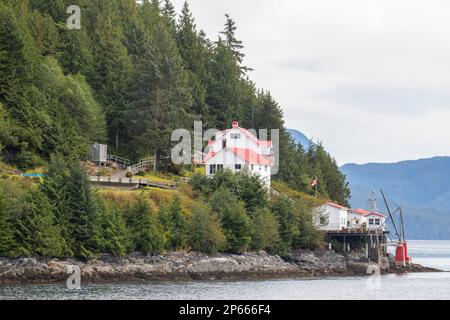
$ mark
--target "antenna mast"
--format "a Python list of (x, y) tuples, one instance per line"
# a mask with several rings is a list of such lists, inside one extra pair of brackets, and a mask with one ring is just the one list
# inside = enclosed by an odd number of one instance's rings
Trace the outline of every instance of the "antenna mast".
[(378, 212), (377, 205), (377, 199), (375, 197), (375, 190), (372, 190), (371, 193), (369, 200), (369, 208), (370, 212)]

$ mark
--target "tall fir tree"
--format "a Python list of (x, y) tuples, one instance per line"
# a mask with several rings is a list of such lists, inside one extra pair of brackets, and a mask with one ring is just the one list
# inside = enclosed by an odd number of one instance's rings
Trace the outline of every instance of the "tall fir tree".
[(6, 198), (0, 185), (0, 256), (14, 256), (14, 251), (17, 245), (14, 239), (13, 232), (13, 226), (10, 220), (10, 215), (7, 209), (8, 205), (6, 201)]
[(229, 14), (225, 14), (226, 20), (224, 27), (224, 30), (219, 33), (223, 35), (225, 45), (231, 50), (240, 67), (242, 74), (244, 74), (249, 71), (252, 71), (253, 69), (242, 65), (245, 54), (241, 51), (244, 47), (241, 40), (237, 40), (236, 33), (237, 28), (234, 20), (230, 16)]
[(44, 194), (39, 190), (32, 190), (27, 193), (25, 199), (25, 204), (21, 213), (15, 217), (14, 225), (16, 242), (19, 244), (19, 255), (28, 255), (37, 254), (43, 256), (57, 257), (62, 256), (68, 251), (65, 241), (62, 237), (60, 227), (55, 220), (53, 211), (51, 206)]
[(141, 195), (135, 205), (130, 208), (131, 209), (126, 218), (127, 222), (127, 226), (129, 230), (130, 240), (132, 244), (132, 250), (140, 252), (144, 254), (151, 254), (159, 252), (163, 249), (163, 240), (162, 235), (157, 224), (157, 220), (152, 211), (146, 199)]
[(212, 197), (210, 201), (213, 212), (217, 212), (220, 218), (222, 228), (223, 228), (227, 241), (227, 251), (235, 253), (241, 253), (246, 251), (250, 245), (251, 239), (250, 221), (243, 204), (227, 189), (223, 188), (219, 188)]
[(182, 11), (178, 21), (176, 37), (177, 42), (177, 46), (185, 68), (186, 68), (193, 98), (193, 111), (196, 115), (200, 116), (206, 127), (212, 120), (208, 112), (208, 107), (206, 103), (207, 88), (207, 84), (209, 80), (209, 73), (210, 55), (204, 41), (198, 33), (196, 29), (195, 21), (191, 13), (187, 0), (183, 5)]
[(128, 123), (130, 142), (136, 156), (147, 156), (151, 153), (155, 157), (156, 169), (160, 169), (162, 157), (169, 156), (171, 145), (170, 138), (173, 130), (179, 128), (187, 128), (192, 125), (192, 117), (187, 111), (191, 106), (192, 101), (186, 75), (174, 41), (165, 24), (157, 24), (151, 36), (147, 40), (140, 55), (136, 75), (130, 95), (131, 103), (127, 119)]
[(169, 241), (170, 245), (170, 249), (175, 251), (186, 247), (187, 231), (187, 222), (184, 216), (183, 217), (183, 212), (181, 206), (181, 202), (180, 197), (176, 196), (173, 200), (169, 209), (170, 236)]
[(67, 193), (66, 197), (67, 201), (67, 208), (69, 211), (68, 228), (70, 239), (70, 244), (74, 251), (74, 256), (82, 258), (88, 258), (98, 251), (99, 247), (99, 236), (97, 227), (99, 212), (99, 205), (95, 195), (91, 189), (89, 180), (80, 164), (76, 163), (70, 166), (70, 173), (65, 190)]
[(97, 99), (103, 106), (108, 124), (108, 136), (109, 144), (114, 148), (116, 152), (124, 152), (122, 145), (125, 139), (125, 131), (126, 125), (124, 121), (126, 111), (124, 108), (127, 102), (126, 98), (130, 83), (133, 70), (132, 60), (128, 54), (127, 48), (122, 44), (123, 36), (123, 32), (119, 14), (116, 10), (114, 4), (110, 2), (100, 2), (95, 20), (94, 31), (92, 37), (93, 48), (92, 52), (93, 58), (93, 64), (88, 73), (88, 80), (93, 89), (95, 90)]

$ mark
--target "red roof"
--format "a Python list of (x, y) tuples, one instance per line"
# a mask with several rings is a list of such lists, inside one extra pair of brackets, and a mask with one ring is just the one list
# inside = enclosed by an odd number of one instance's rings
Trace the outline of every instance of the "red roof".
[(204, 157), (202, 162), (204, 163), (205, 162), (210, 159), (216, 155), (216, 152), (210, 151), (212, 152), (210, 152)]
[(368, 211), (363, 209), (351, 209), (351, 212), (357, 213), (358, 214), (365, 215), (371, 212)]
[[(226, 149), (230, 151), (243, 160), (247, 163), (250, 164), (267, 165), (271, 167), (272, 163), (271, 159), (261, 154), (259, 154), (250, 149), (228, 147), (224, 149)], [(205, 162), (213, 157), (219, 152), (210, 152), (204, 157), (203, 162)]]
[(246, 148), (238, 148), (232, 147), (230, 148), (226, 148), (228, 149), (241, 158), (247, 163), (249, 164), (268, 165), (272, 165), (272, 163), (270, 159), (261, 154), (259, 154), (250, 149)]
[(364, 216), (374, 215), (377, 216), (384, 218), (384, 215), (379, 213), (371, 212), (369, 212), (369, 213)]
[(216, 132), (217, 135), (216, 140), (212, 140), (208, 141), (208, 145), (211, 145), (220, 140), (220, 138), (224, 136), (228, 132), (233, 129), (238, 129), (251, 140), (255, 142), (257, 144), (263, 147), (272, 147), (272, 141), (270, 140), (260, 140), (256, 137), (249, 131), (246, 129), (242, 128), (238, 126), (235, 126), (235, 127), (220, 131)]
[(329, 202), (326, 204), (336, 208), (341, 209), (348, 209), (348, 208), (335, 203)]
[(367, 211), (369, 210), (359, 209), (351, 209), (352, 212), (360, 214), (364, 216), (373, 215), (379, 216), (380, 217), (384, 217), (384, 215), (379, 213), (373, 212)]

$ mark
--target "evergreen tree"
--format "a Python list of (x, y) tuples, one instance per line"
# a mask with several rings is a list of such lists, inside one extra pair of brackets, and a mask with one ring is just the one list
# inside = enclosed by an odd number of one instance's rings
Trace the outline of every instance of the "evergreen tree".
[(186, 244), (187, 232), (187, 223), (185, 218), (184, 218), (181, 206), (180, 198), (177, 195), (173, 200), (169, 209), (170, 236), (169, 245), (170, 250), (176, 250), (184, 248)]
[(291, 200), (283, 197), (279, 197), (272, 203), (272, 207), (271, 209), (278, 221), (279, 225), (279, 230), (280, 242), (277, 251), (280, 255), (286, 255), (290, 253), (292, 248), (294, 238), (298, 236), (299, 232), (297, 222), (294, 213), (294, 208)]
[(241, 65), (245, 56), (246, 55), (240, 51), (244, 48), (243, 47), (242, 41), (238, 40), (235, 35), (237, 28), (233, 19), (228, 15), (230, 14), (225, 14), (226, 19), (224, 31), (219, 32), (223, 35), (225, 45), (231, 50), (235, 58), (240, 66), (241, 72), (245, 74), (246, 72), (254, 70), (252, 69)]
[(170, 217), (168, 207), (164, 204), (162, 204), (159, 209), (157, 217), (157, 223), (158, 223), (160, 227), (160, 231), (164, 249), (166, 250), (170, 250), (171, 243), (170, 238), (171, 240), (171, 230), (170, 232), (171, 224)]
[(104, 204), (99, 217), (100, 239), (100, 247), (102, 253), (107, 253), (111, 254), (115, 256), (122, 256), (126, 253), (129, 246), (127, 242), (128, 237), (125, 222), (121, 214), (114, 204)]
[(216, 214), (211, 212), (206, 206), (199, 205), (192, 207), (192, 217), (189, 224), (189, 233), (188, 242), (192, 250), (210, 253), (214, 253), (222, 250), (226, 248), (226, 238), (220, 225), (219, 219)]
[(175, 26), (175, 22), (176, 16), (175, 8), (171, 1), (169, 0), (164, 0), (164, 5), (162, 9), (162, 12), (165, 17), (168, 18), (169, 22), (174, 26)]
[(132, 250), (140, 252), (144, 254), (151, 254), (159, 252), (163, 249), (163, 241), (162, 236), (158, 227), (156, 217), (155, 218), (152, 211), (146, 200), (141, 196), (133, 207), (131, 207), (131, 211), (127, 214), (127, 225), (131, 239), (132, 245)]
[(0, 256), (12, 256), (16, 245), (13, 235), (13, 227), (11, 223), (8, 210), (7, 211), (8, 206), (3, 190), (0, 185)]
[(25, 199), (25, 204), (21, 213), (15, 217), (14, 225), (15, 233), (15, 237), (20, 255), (27, 255), (36, 254), (44, 256), (62, 256), (67, 250), (66, 244), (61, 235), (61, 231), (59, 227), (55, 222), (53, 211), (51, 206), (44, 194), (39, 190), (34, 190), (27, 193)]
[(64, 18), (66, 18), (66, 12), (67, 6), (64, 0), (54, 0), (50, 1), (34, 0), (29, 0), (31, 8), (35, 9), (44, 14), (48, 14), (56, 21), (64, 21)]
[(250, 214), (259, 208), (262, 208), (266, 206), (268, 201), (267, 190), (264, 186), (260, 178), (245, 171), (242, 171), (236, 175), (236, 184), (238, 190), (237, 194), (239, 198), (245, 205), (247, 212)]
[(58, 60), (60, 62), (61, 66), (66, 74), (74, 74), (81, 73), (85, 75), (89, 73), (89, 69), (93, 64), (93, 59), (88, 36), (86, 29), (84, 27), (80, 30), (69, 30), (63, 25), (59, 25), (59, 38), (60, 36), (59, 49), (60, 52)]
[(24, 31), (24, 27), (18, 19), (12, 9), (5, 6), (2, 2), (0, 5), (0, 91), (0, 101), (5, 99), (10, 94), (15, 93), (26, 85), (31, 84), (36, 67), (33, 55), (33, 51), (31, 47), (32, 43), (31, 37)]
[(70, 233), (69, 229), (70, 209), (68, 199), (68, 182), (70, 178), (70, 172), (65, 160), (60, 155), (53, 155), (46, 169), (47, 176), (44, 180), (41, 188), (53, 209), (56, 223), (61, 227), (61, 233), (66, 242), (70, 244)]
[(323, 242), (323, 236), (320, 231), (317, 230), (314, 224), (313, 217), (310, 207), (309, 209), (304, 202), (296, 201), (295, 207), (296, 215), (298, 220), (298, 224), (299, 232), (298, 236), (293, 239), (293, 248), (309, 249), (313, 249), (319, 247)]
[(267, 208), (261, 208), (256, 211), (252, 216), (251, 221), (252, 229), (252, 248), (256, 250), (266, 250), (269, 252), (275, 252), (279, 244), (280, 239), (279, 234), (279, 224), (277, 220), (271, 211)]
[(218, 213), (220, 218), (222, 227), (227, 240), (227, 251), (235, 253), (241, 253), (246, 251), (251, 241), (250, 225), (250, 221), (243, 204), (228, 190), (224, 188), (220, 188), (215, 192), (210, 201), (212, 210)]
[(160, 24), (155, 26), (154, 34), (145, 44), (138, 65), (131, 96), (132, 101), (128, 117), (129, 136), (131, 140), (131, 145), (137, 156), (144, 156), (152, 152), (156, 159), (156, 168), (160, 169), (161, 158), (169, 155), (171, 144), (170, 139), (172, 131), (177, 128), (187, 128), (192, 118), (187, 112), (191, 105), (191, 96), (189, 92), (187, 80), (175, 43), (165, 25)]
[(35, 46), (43, 56), (52, 55), (57, 53), (58, 44), (60, 40), (58, 34), (58, 30), (51, 16), (47, 14), (43, 15), (36, 11), (34, 11), (29, 15), (28, 21), (30, 32), (34, 40)]
[(79, 164), (73, 164), (70, 168), (70, 173), (65, 190), (67, 193), (66, 197), (67, 201), (67, 207), (69, 211), (68, 229), (70, 237), (71, 243), (70, 243), (76, 257), (88, 258), (98, 251), (99, 242), (98, 244), (99, 236), (97, 230), (97, 226), (99, 211), (99, 206), (96, 197), (91, 189), (90, 184), (85, 172)]
[(232, 51), (226, 46), (222, 40), (219, 40), (216, 46), (212, 57), (211, 66), (211, 80), (208, 84), (207, 104), (211, 106), (211, 110), (216, 120), (216, 128), (220, 129), (229, 128), (233, 120), (240, 119), (239, 98), (240, 72), (240, 68), (236, 59)]
[(176, 39), (178, 49), (184, 65), (187, 71), (188, 80), (190, 85), (193, 99), (193, 111), (196, 115), (200, 116), (206, 127), (212, 120), (208, 112), (208, 107), (206, 103), (207, 90), (207, 86), (209, 79), (209, 71), (210, 55), (204, 41), (198, 33), (196, 29), (195, 21), (189, 8), (188, 1), (184, 3), (177, 27)]
[(103, 105), (108, 125), (108, 138), (110, 145), (117, 149), (121, 143), (125, 141), (125, 129), (127, 125), (123, 122), (127, 111), (123, 109), (127, 102), (126, 98), (129, 88), (133, 67), (131, 59), (126, 48), (122, 43), (123, 36), (123, 32), (118, 14), (114, 9), (114, 4), (110, 2), (99, 2), (98, 13), (95, 20), (94, 31), (92, 37), (94, 46), (92, 51), (93, 57), (93, 64), (88, 73), (88, 81), (96, 93), (97, 100)]

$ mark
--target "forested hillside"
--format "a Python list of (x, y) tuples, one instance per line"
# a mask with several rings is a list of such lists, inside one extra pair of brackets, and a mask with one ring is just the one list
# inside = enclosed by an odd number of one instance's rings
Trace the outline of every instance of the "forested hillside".
[[(345, 179), (331, 155), (319, 144), (305, 148), (296, 144), (285, 130), (282, 109), (268, 91), (260, 89), (251, 81), (251, 67), (244, 63), (244, 46), (235, 34), (237, 28), (232, 18), (225, 14), (223, 31), (211, 41), (198, 27), (186, 2), (178, 16), (170, 1), (100, 0), (80, 0), (76, 2), (81, 8), (81, 29), (68, 30), (66, 9), (73, 1), (59, 0), (2, 0), (0, 4), (0, 256), (32, 255), (89, 257), (103, 253), (121, 255), (138, 251), (146, 254), (170, 250), (185, 250), (241, 252), (262, 249), (284, 255), (295, 248), (312, 248), (321, 244), (321, 237), (313, 227), (311, 207), (329, 199), (344, 204), (348, 202), (349, 192)], [(193, 120), (201, 120), (205, 129), (228, 127), (235, 118), (242, 127), (260, 129), (280, 129), (280, 169), (273, 184), (291, 197), (269, 197), (259, 181), (245, 174), (234, 176), (222, 171), (213, 180), (195, 175), (190, 184), (168, 192), (151, 189), (140, 192), (116, 192), (92, 189), (79, 162), (87, 157), (90, 144), (95, 141), (107, 143), (111, 153), (135, 160), (155, 155), (158, 174), (178, 174), (182, 171), (194, 173), (194, 166), (176, 167), (168, 160), (171, 148), (170, 135), (175, 128), (193, 129)], [(46, 174), (45, 178), (24, 178), (17, 174), (26, 170), (39, 170)], [(315, 193), (309, 182), (315, 177), (319, 178), (318, 197), (310, 197)]]
[[(268, 91), (258, 89), (250, 79), (251, 69), (244, 64), (244, 46), (235, 36), (236, 24), (227, 14), (224, 20), (224, 30), (214, 40), (210, 40), (197, 26), (186, 2), (179, 17), (170, 1), (144, 1), (141, 5), (132, 0), (81, 0), (77, 2), (81, 9), (81, 30), (69, 30), (65, 22), (70, 15), (65, 12), (71, 1), (7, 0), (0, 3), (0, 150), (2, 159), (21, 168), (28, 168), (46, 163), (53, 152), (74, 159), (86, 156), (89, 144), (95, 141), (108, 143), (112, 152), (135, 159), (154, 154), (158, 160), (170, 154), (170, 134), (174, 128), (193, 129), (193, 120), (202, 120), (204, 127), (222, 129), (229, 126), (233, 119), (238, 119), (242, 127), (253, 128), (281, 129), (280, 143), (281, 163), (278, 178), (288, 182), (291, 187), (307, 192), (313, 192), (308, 186), (311, 178), (318, 175), (322, 194), (344, 204), (348, 198), (345, 181), (331, 157), (322, 150), (311, 150), (307, 155), (298, 148), (285, 131), (282, 109)], [(168, 170), (171, 163), (158, 161), (159, 169)], [(306, 156), (316, 159), (309, 165), (303, 160)]]

